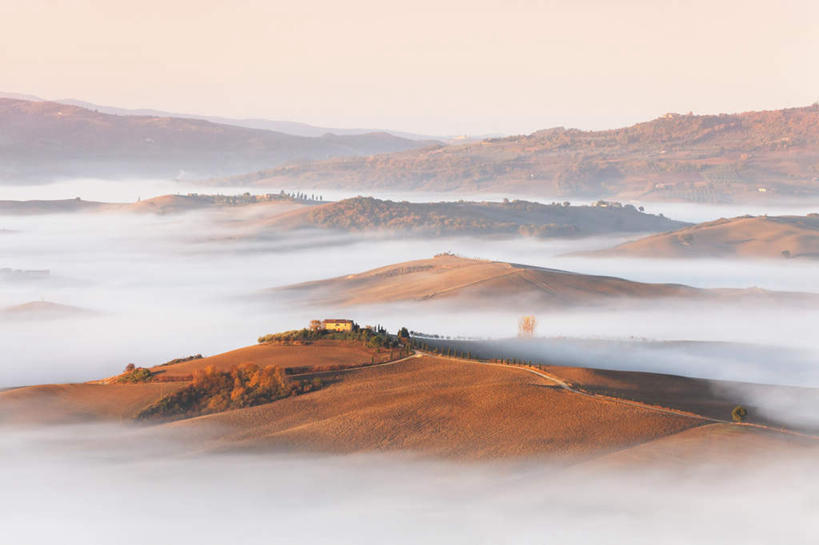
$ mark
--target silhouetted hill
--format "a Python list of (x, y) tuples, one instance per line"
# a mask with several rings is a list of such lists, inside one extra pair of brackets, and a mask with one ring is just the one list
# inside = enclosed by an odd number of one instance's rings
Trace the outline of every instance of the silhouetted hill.
[(432, 202), (424, 203), (396, 202), (366, 197), (358, 197), (303, 209), (275, 217), (266, 222), (266, 226), (292, 228), (316, 227), (358, 232), (384, 231), (388, 232), (445, 235), (518, 235), (544, 237), (567, 237), (630, 232), (651, 232), (666, 231), (688, 225), (663, 217), (644, 213), (629, 205), (623, 206), (618, 203), (601, 203), (597, 206), (571, 206), (555, 203), (549, 205), (525, 201), (487, 202)]
[(658, 119), (615, 130), (596, 131), (556, 128), (521, 136), (491, 139), (459, 145), (398, 152), (365, 159), (351, 158), (316, 161), (270, 169), (233, 178), (233, 183), (287, 184), (310, 188), (333, 187), (338, 188), (477, 192), (488, 191), (522, 195), (571, 196), (715, 202), (759, 198), (785, 198), (819, 194), (819, 105), (783, 110), (699, 116), (669, 114)]
[(55, 178), (79, 176), (130, 177), (140, 176), (185, 177), (223, 176), (298, 160), (313, 160), (352, 155), (365, 155), (403, 150), (425, 146), (430, 143), (410, 140), (383, 133), (313, 137), (301, 137), (265, 130), (252, 129), (187, 118), (111, 115), (67, 104), (0, 98), (0, 180), (26, 180), (47, 181)]

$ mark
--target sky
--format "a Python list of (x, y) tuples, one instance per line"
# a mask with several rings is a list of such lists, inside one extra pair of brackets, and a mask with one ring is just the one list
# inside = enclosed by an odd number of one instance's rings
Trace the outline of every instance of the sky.
[(31, 94), (50, 99), (74, 98), (106, 105), (238, 117), (263, 117), (335, 127), (387, 128), (435, 135), (521, 133), (554, 126), (600, 129), (625, 125), (671, 112), (719, 113), (806, 105), (819, 100), (819, 4), (815, 0), (745, 1), (725, 0), (416, 0), (410, 1), (338, 0), (144, 0), (138, 3), (115, 0), (0, 0), (0, 91)]

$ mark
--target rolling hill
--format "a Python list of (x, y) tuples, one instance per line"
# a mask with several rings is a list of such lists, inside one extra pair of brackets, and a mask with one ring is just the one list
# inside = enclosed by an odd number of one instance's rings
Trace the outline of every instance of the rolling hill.
[(93, 311), (73, 306), (46, 301), (34, 301), (26, 303), (0, 308), (0, 321), (5, 320), (33, 320), (56, 319), (94, 315)]
[(77, 106), (48, 102), (0, 98), (0, 181), (11, 182), (33, 181), (44, 182), (59, 178), (87, 176), (126, 178), (154, 176), (166, 178), (223, 176), (294, 161), (391, 152), (427, 146), (430, 142), (410, 140), (383, 133), (303, 137), (265, 130), (245, 128), (196, 119), (152, 116), (125, 116), (102, 113)]
[[(764, 424), (734, 425), (725, 420), (724, 409), (743, 399), (722, 397), (726, 383), (699, 381), (667, 376), (553, 367), (547, 368), (517, 367), (423, 353), (381, 364), (326, 370), (313, 368), (298, 377), (308, 380), (322, 379), (326, 385), (314, 391), (250, 407), (185, 418), (168, 423), (148, 421), (145, 426), (187, 444), (192, 451), (271, 451), (344, 453), (386, 451), (398, 451), (438, 458), (469, 459), (537, 458), (579, 463), (638, 448), (635, 455), (643, 463), (656, 440), (662, 453), (679, 436), (689, 451), (670, 461), (686, 462), (708, 453), (692, 446), (688, 438), (695, 429), (720, 426), (732, 432), (724, 441), (709, 435), (710, 441), (724, 443), (729, 453), (736, 437), (744, 445), (757, 445), (757, 435), (765, 433), (764, 447), (815, 448), (815, 439), (766, 428)], [(97, 383), (32, 386), (0, 391), (0, 424), (28, 425), (131, 420), (152, 404), (187, 387), (190, 369), (239, 362), (262, 365), (279, 358), (280, 345), (259, 345), (208, 358), (188, 359), (153, 369), (181, 367), (176, 379), (131, 384)], [(286, 346), (292, 361), (307, 365), (332, 361), (350, 364), (360, 362), (360, 348), (323, 342)], [(696, 412), (701, 406), (708, 413), (718, 410), (718, 419)], [(621, 454), (618, 461), (629, 460)]]
[(664, 258), (723, 258), (727, 257), (780, 259), (787, 258), (819, 258), (819, 214), (810, 214), (806, 216), (748, 216), (717, 220), (683, 228), (672, 232), (655, 235), (622, 244), (610, 249), (583, 253), (583, 255)]
[(816, 296), (754, 289), (701, 289), (679, 284), (657, 284), (636, 282), (614, 277), (589, 275), (560, 270), (494, 261), (464, 258), (443, 253), (435, 258), (400, 263), (356, 274), (276, 288), (268, 292), (277, 296), (292, 297), (318, 305), (362, 305), (400, 302), (445, 301), (478, 305), (514, 304), (518, 308), (543, 308), (609, 304), (657, 300), (715, 300), (747, 301), (815, 302)]
[(264, 227), (281, 229), (314, 228), (333, 229), (351, 232), (383, 232), (430, 235), (519, 235), (539, 237), (569, 237), (632, 232), (654, 232), (671, 230), (688, 224), (639, 211), (633, 206), (608, 203), (598, 206), (571, 206), (555, 203), (549, 205), (525, 201), (485, 202), (430, 202), (422, 203), (400, 202), (362, 197), (358, 197), (302, 209), (271, 218), (263, 223)]
[(288, 165), (230, 178), (229, 183), (299, 186), (303, 188), (342, 187), (360, 190), (400, 190), (478, 192), (487, 191), (524, 195), (714, 202), (819, 196), (819, 104), (803, 108), (716, 115), (670, 115), (617, 130), (596, 131), (556, 128), (525, 135), (380, 155), (370, 158), (347, 158)]

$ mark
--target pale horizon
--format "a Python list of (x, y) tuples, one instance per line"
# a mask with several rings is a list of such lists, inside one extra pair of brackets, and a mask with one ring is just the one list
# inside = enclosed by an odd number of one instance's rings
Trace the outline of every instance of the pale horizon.
[(556, 126), (605, 130), (655, 118), (667, 112), (712, 114), (806, 106), (819, 100), (819, 73), (809, 67), (819, 55), (819, 8), (814, 2), (794, 1), (775, 6), (760, 2), (632, 2), (623, 3), (478, 0), (474, 2), (416, 2), (410, 7), (387, 6), (368, 0), (355, 0), (342, 6), (318, 0), (297, 6), (248, 1), (228, 7), (216, 2), (148, 2), (138, 14), (123, 2), (86, 1), (58, 4), (37, 0), (24, 4), (0, 3), (0, 70), (4, 75), (1, 90), (56, 100), (70, 98), (107, 106), (237, 118), (261, 118), (301, 122), (324, 127), (384, 129), (434, 135), (505, 133), (518, 134)]

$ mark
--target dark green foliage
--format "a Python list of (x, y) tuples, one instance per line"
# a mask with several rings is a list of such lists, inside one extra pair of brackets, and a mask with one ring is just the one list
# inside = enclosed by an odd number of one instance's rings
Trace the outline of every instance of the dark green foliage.
[(319, 340), (342, 340), (360, 342), (371, 348), (397, 348), (402, 346), (402, 342), (388, 333), (385, 329), (379, 326), (373, 329), (362, 328), (356, 327), (351, 331), (345, 332), (303, 329), (265, 335), (258, 338), (259, 343), (267, 343), (280, 342), (284, 343), (295, 342), (307, 343)]
[(161, 364), (160, 363), (159, 367), (172, 365), (189, 361), (201, 359), (203, 358), (202, 354), (197, 354), (186, 357), (177, 358)]
[(149, 382), (152, 378), (152, 373), (148, 368), (138, 367), (117, 377), (117, 382), (122, 383), (134, 383)]

